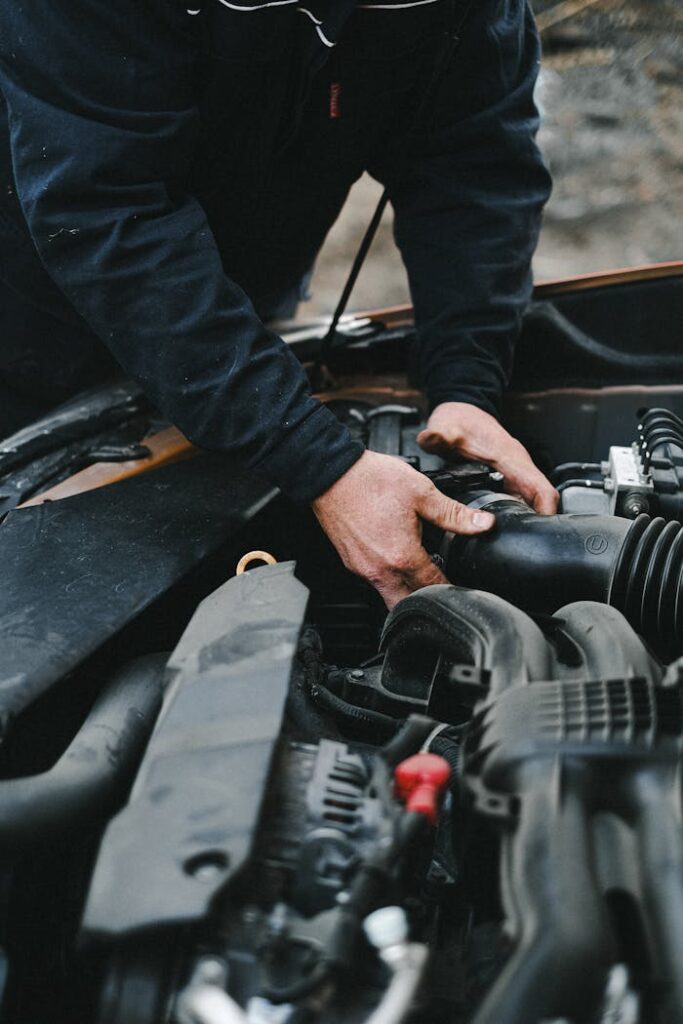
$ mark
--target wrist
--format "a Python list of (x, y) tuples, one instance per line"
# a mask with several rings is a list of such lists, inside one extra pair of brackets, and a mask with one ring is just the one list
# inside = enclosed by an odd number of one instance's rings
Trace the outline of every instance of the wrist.
[(499, 418), (499, 405), (501, 396), (497, 394), (490, 394), (475, 388), (467, 388), (457, 389), (440, 387), (427, 388), (427, 394), (430, 412), (434, 411), (442, 405), (454, 404), (473, 407), (481, 410), (497, 419)]
[(317, 402), (310, 414), (295, 427), (289, 430), (259, 463), (257, 468), (285, 494), (293, 500), (299, 502), (310, 502), (329, 489), (363, 454), (364, 449), (361, 443), (354, 440), (348, 430), (329, 409)]
[(310, 506), (317, 515), (329, 506), (335, 506), (342, 500), (349, 489), (354, 490), (354, 478), (358, 475), (362, 475), (364, 467), (373, 456), (368, 450), (363, 448), (357, 458), (350, 462), (338, 476), (319, 494), (310, 500)]

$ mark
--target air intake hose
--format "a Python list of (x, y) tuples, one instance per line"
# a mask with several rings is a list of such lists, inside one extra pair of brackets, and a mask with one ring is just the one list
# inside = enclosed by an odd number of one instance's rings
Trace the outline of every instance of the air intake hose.
[(616, 517), (573, 514), (539, 516), (521, 500), (492, 493), (476, 494), (469, 503), (495, 513), (496, 525), (490, 533), (474, 537), (446, 536), (442, 549), (447, 577), (457, 584), (495, 593), (531, 613), (549, 614), (572, 601), (593, 600), (608, 604), (622, 612), (636, 631), (663, 654), (676, 655), (683, 653), (683, 524), (642, 515), (634, 522)]
[(102, 821), (120, 805), (132, 780), (161, 707), (163, 691), (163, 675), (168, 656), (160, 654), (142, 657), (121, 668), (106, 682), (81, 728), (63, 755), (51, 769), (39, 775), (0, 781), (0, 863), (34, 846), (47, 844), (56, 836)]

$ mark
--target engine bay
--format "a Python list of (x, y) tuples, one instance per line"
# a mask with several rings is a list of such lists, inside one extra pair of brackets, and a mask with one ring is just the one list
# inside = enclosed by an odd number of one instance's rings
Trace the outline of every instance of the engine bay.
[[(203, 937), (159, 1000), (170, 999), (178, 1023), (230, 1021), (395, 1021), (552, 1022), (676, 1020), (683, 1002), (678, 933), (683, 925), (683, 854), (679, 793), (683, 700), (679, 623), (683, 586), (680, 504), (673, 519), (651, 518), (642, 507), (579, 511), (582, 496), (592, 500), (598, 488), (573, 484), (561, 492), (566, 512), (543, 518), (503, 491), (500, 475), (473, 463), (426, 468), (414, 442), (422, 421), (415, 407), (344, 402), (337, 409), (371, 446), (409, 459), (450, 495), (496, 512), (498, 526), (489, 538), (425, 537), (455, 585), (428, 587), (401, 602), (385, 621), (374, 595), (352, 579), (342, 594), (331, 578), (310, 607), (294, 561), (253, 568), (227, 582), (200, 605), (170, 660), (165, 714), (151, 738), (129, 804), (106, 830), (83, 919), (84, 934), (122, 944), (137, 967), (131, 979), (117, 960), (103, 1021), (130, 1021), (126, 987), (139, 981), (139, 935), (167, 924), (202, 922)], [(654, 511), (674, 499), (643, 466), (637, 438), (631, 448), (613, 449), (600, 469), (605, 500), (613, 501), (614, 461), (624, 453), (638, 466)], [(672, 479), (683, 444), (671, 428), (655, 454), (656, 469)], [(253, 786), (265, 793), (260, 813)]]
[(234, 475), (213, 455), (190, 456), (129, 479), (32, 506), (30, 495), (96, 463), (133, 463), (168, 425), (156, 422), (133, 387), (119, 385), (81, 398), (49, 422), (19, 433), (0, 450), (3, 512), (0, 534), (7, 584), (0, 598), (0, 892), (0, 1020), (5, 1024), (431, 1024), (678, 1024), (683, 1017), (683, 834), (681, 811), (683, 701), (683, 389), (669, 384), (519, 391), (510, 399), (505, 418), (562, 494), (559, 514), (539, 517), (486, 465), (427, 456), (416, 443), (426, 408), (407, 376), (375, 371), (346, 378), (324, 398), (367, 448), (405, 459), (451, 497), (496, 514), (491, 534), (459, 538), (425, 526), (423, 543), (451, 583), (421, 589), (388, 612), (370, 587), (347, 572), (309, 510), (293, 506), (254, 474)]

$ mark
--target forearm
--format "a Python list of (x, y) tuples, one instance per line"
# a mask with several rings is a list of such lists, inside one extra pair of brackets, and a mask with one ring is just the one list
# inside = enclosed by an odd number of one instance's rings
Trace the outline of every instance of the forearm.
[[(138, 28), (141, 38), (120, 40), (122, 53), (129, 55), (119, 71), (97, 47), (102, 18), (113, 33), (126, 34), (122, 11), (108, 13), (92, 0), (77, 0), (66, 12), (57, 5), (48, 6), (46, 27), (29, 2), (0, 15), (0, 83), (9, 111), (13, 165), (17, 190), (32, 239), (51, 278), (127, 371), (141, 382), (153, 402), (197, 444), (232, 455), (241, 462), (258, 468), (293, 497), (309, 500), (331, 485), (362, 453), (335, 417), (309, 394), (306, 372), (281, 340), (263, 327), (246, 295), (227, 278), (202, 208), (182, 187), (192, 156), (196, 118), (192, 103), (191, 70), (193, 55), (174, 24), (163, 24), (144, 3), (129, 3), (130, 33)], [(59, 81), (45, 80), (43, 38), (56, 48), (65, 70)]]
[(550, 180), (535, 142), (538, 118), (532, 98), (539, 58), (538, 41), (529, 11), (520, 0), (509, 0), (507, 18), (495, 19), (498, 3), (484, 0), (475, 5), (454, 64), (444, 81), (435, 112), (381, 167), (395, 211), (395, 232), (409, 276), (419, 338), (422, 376), (432, 407), (446, 400), (472, 403), (494, 414), (511, 369), (514, 346), (531, 290), (531, 260), (537, 241), (542, 209), (550, 190)]

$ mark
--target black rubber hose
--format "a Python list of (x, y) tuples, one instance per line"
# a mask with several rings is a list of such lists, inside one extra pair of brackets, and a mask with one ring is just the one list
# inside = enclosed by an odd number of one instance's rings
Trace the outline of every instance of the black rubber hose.
[(398, 733), (380, 751), (382, 758), (391, 769), (407, 758), (423, 749), (423, 745), (434, 732), (434, 736), (427, 748), (428, 752), (441, 756), (446, 760), (450, 767), (454, 778), (461, 773), (461, 750), (463, 727), (454, 726), (444, 729), (443, 724), (426, 716), (413, 714), (406, 721)]
[(683, 443), (683, 431), (669, 426), (661, 426), (656, 428), (647, 430), (643, 435), (643, 439), (649, 449), (652, 450), (659, 445), (665, 443), (675, 444), (679, 446)]
[(604, 490), (604, 481), (602, 480), (583, 478), (571, 478), (557, 485), (556, 489), (560, 494), (569, 489), (575, 487), (582, 487), (588, 489), (599, 489)]
[(644, 515), (633, 521), (617, 517), (567, 514), (541, 517), (519, 500), (492, 495), (479, 495), (475, 504), (496, 514), (496, 527), (489, 533), (474, 537), (447, 537), (443, 549), (447, 576), (459, 585), (492, 592), (531, 613), (551, 614), (567, 603), (590, 600), (609, 604), (623, 613), (636, 631), (668, 656), (683, 653), (683, 525)]
[(671, 445), (679, 448), (683, 448), (683, 437), (673, 434), (664, 433), (653, 438), (647, 437), (647, 443), (641, 446), (641, 454), (645, 471), (648, 471), (655, 456), (655, 451), (665, 445)]
[(395, 719), (383, 713), (354, 705), (342, 699), (323, 686), (317, 685), (311, 689), (311, 696), (315, 703), (336, 718), (350, 725), (368, 728), (378, 731), (382, 737), (392, 736), (402, 724), (401, 720)]
[(32, 845), (49, 841), (52, 836), (71, 830), (75, 825), (105, 818), (117, 807), (127, 791), (161, 707), (163, 671), (167, 660), (167, 655), (154, 655), (138, 659), (116, 672), (103, 688), (81, 728), (63, 755), (51, 769), (39, 775), (8, 780), (0, 782), (0, 855), (15, 854)]
[(672, 410), (660, 407), (644, 408), (637, 411), (640, 420), (639, 427), (643, 429), (650, 429), (658, 424), (663, 423), (675, 424), (683, 430), (683, 420), (675, 413)]
[(556, 486), (570, 477), (575, 477), (580, 474), (583, 478), (588, 473), (593, 473), (598, 474), (599, 479), (601, 472), (601, 463), (577, 462), (568, 462), (556, 466), (550, 476), (551, 482)]
[(395, 767), (403, 760), (418, 752), (425, 741), (439, 724), (436, 720), (423, 715), (413, 714), (402, 724), (400, 729), (392, 739), (384, 745), (381, 751), (381, 755), (388, 766)]
[(609, 603), (621, 610), (637, 631), (668, 654), (677, 655), (683, 652), (683, 524), (642, 515), (635, 521), (618, 557), (611, 586)]
[(456, 786), (463, 770), (463, 736), (464, 726), (450, 728), (438, 733), (429, 745), (429, 752), (444, 758), (448, 763), (452, 773), (450, 786)]
[(390, 894), (392, 875), (401, 864), (404, 854), (416, 844), (429, 827), (424, 815), (404, 810), (395, 823), (392, 841), (385, 845), (380, 841), (359, 867), (348, 890), (348, 898), (340, 907), (336, 924), (327, 946), (326, 954), (335, 970), (348, 974), (352, 969), (357, 955), (359, 936), (365, 917), (384, 902)]
[(324, 674), (323, 649), (319, 633), (313, 627), (307, 626), (302, 632), (287, 698), (285, 713), (285, 731), (299, 742), (317, 744), (322, 736), (332, 739), (342, 738), (331, 715), (322, 712), (311, 700), (311, 691), (322, 682)]

